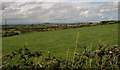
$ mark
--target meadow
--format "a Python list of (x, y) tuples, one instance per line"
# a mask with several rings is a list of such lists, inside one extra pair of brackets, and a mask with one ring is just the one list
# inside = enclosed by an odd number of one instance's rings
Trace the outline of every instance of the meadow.
[(109, 24), (107, 25), (100, 25), (87, 27), (73, 28), (58, 30), (52, 31), (38, 32), (34, 32), (26, 33), (18, 35), (7, 37), (2, 37), (2, 56), (3, 54), (2, 61), (2, 69), (5, 70), (10, 70), (23, 68), (24, 69), (25, 68), (33, 70), (35, 69), (38, 70), (41, 68), (46, 70), (48, 69), (57, 70), (55, 69), (60, 69), (60, 70), (65, 68), (70, 69), (83, 68), (81, 69), (88, 68), (94, 68), (103, 69), (107, 70), (111, 68), (113, 69), (115, 68), (119, 70), (120, 64), (120, 54), (118, 42), (118, 24)]
[[(97, 49), (95, 48), (99, 45), (98, 44), (110, 45), (114, 45), (118, 44), (118, 24), (111, 24), (107, 25), (101, 25), (88, 27), (76, 28), (72, 28), (63, 30), (59, 30), (43, 32), (35, 32), (27, 33), (10, 37), (3, 37), (2, 40), (2, 54), (5, 55), (20, 48), (28, 47), (30, 50), (34, 52), (35, 51), (40, 51), (46, 54), (46, 53), (50, 52), (51, 54), (52, 55), (58, 57), (62, 57), (66, 56), (67, 50), (71, 51), (68, 53), (72, 55), (74, 51), (75, 46), (76, 47), (76, 51), (81, 52), (81, 50), (84, 50), (80, 48), (84, 46), (91, 49), (92, 50)], [(78, 39), (75, 38), (77, 38), (78, 33), (79, 35)], [(77, 40), (77, 48), (76, 45), (76, 40)]]

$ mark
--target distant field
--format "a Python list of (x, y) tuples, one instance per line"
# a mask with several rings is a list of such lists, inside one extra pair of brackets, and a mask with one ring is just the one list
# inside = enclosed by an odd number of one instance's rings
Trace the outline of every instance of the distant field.
[(118, 44), (118, 24), (111, 24), (109, 25), (101, 25), (88, 27), (78, 28), (74, 28), (62, 30), (58, 30), (45, 32), (35, 32), (23, 34), (15, 36), (9, 37), (3, 37), (2, 40), (2, 51), (3, 55), (7, 54), (20, 48), (27, 47), (32, 51), (42, 51), (43, 53), (47, 53), (48, 51), (53, 55), (57, 57), (66, 56), (67, 51), (69, 48), (69, 53), (72, 54), (73, 54), (76, 43), (77, 34), (79, 33), (78, 42), (79, 46), (77, 48), (78, 53), (81, 48), (79, 47), (86, 46), (87, 48), (91, 48), (93, 50), (95, 49), (99, 42), (99, 41), (103, 44), (107, 45), (108, 44), (114, 45)]

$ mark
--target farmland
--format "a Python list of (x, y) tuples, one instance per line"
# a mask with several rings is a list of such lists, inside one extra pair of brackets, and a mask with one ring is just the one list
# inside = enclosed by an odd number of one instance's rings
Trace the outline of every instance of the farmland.
[(101, 0), (97, 1), (93, 0), (58, 0), (43, 0), (35, 1), (31, 0), (28, 2), (29, 1), (25, 1), (16, 0), (16, 1), (12, 2), (14, 1), (9, 2), (3, 1), (0, 5), (2, 5), (1, 11), (0, 12), (2, 13), (0, 23), (0, 37), (1, 41), (0, 56), (0, 69), (3, 70), (82, 70), (86, 69), (95, 70), (120, 70), (120, 49), (119, 34), (120, 36), (119, 25), (120, 22), (119, 17), (119, 1), (117, 0), (107, 0), (105, 1)]
[(76, 45), (76, 39), (79, 32), (78, 43), (77, 49), (76, 51), (80, 52), (81, 49), (80, 48), (84, 46), (91, 49), (92, 50), (94, 50), (99, 43), (107, 45), (109, 44), (110, 45), (114, 45), (118, 44), (118, 24), (111, 24), (109, 25), (101, 25), (88, 27), (78, 28), (73, 29), (73, 28), (63, 30), (59, 30), (43, 32), (35, 32), (27, 33), (23, 34), (10, 37), (3, 37), (2, 40), (3, 43), (2, 44), (3, 48), (2, 46), (2, 51), (3, 55), (7, 54), (20, 48), (28, 47), (30, 50), (34, 52), (35, 51), (40, 51), (44, 53), (47, 53), (48, 51), (52, 54), (51, 55), (58, 57), (61, 57), (66, 56), (67, 50), (71, 51), (68, 53), (72, 55), (74, 51), (74, 49)]
[(118, 24), (108, 24), (104, 25), (88, 26), (74, 28), (70, 27), (71, 28), (62, 29), (47, 31), (38, 31), (28, 32), (14, 36), (2, 37), (2, 52), (3, 58), (2, 56), (3, 63), (2, 61), (3, 67), (3, 69), (9, 69), (9, 70), (21, 68), (28, 68), (32, 69), (41, 68), (45, 69), (68, 68), (68, 69), (75, 68), (97, 68), (95, 67), (102, 68), (102, 69), (107, 67), (110, 68), (116, 68), (120, 67), (120, 62), (119, 57), (120, 57), (119, 53), (118, 38)]

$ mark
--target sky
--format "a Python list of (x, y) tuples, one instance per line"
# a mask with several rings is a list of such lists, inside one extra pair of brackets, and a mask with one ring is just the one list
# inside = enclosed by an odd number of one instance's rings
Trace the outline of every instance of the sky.
[(7, 20), (8, 22), (8, 24), (19, 24), (42, 23), (69, 23), (86, 22), (95, 22), (105, 20), (117, 20), (118, 18), (118, 1), (120, 0), (24, 0), (5, 0), (1, 2), (0, 3), (1, 7), (0, 12), (0, 17), (2, 17), (2, 19), (0, 19), (0, 24), (4, 23), (4, 20)]

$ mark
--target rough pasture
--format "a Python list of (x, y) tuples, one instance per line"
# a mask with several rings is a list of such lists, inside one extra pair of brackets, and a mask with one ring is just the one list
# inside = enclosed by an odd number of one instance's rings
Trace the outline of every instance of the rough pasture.
[(78, 33), (79, 33), (78, 44), (77, 44), (78, 46), (76, 51), (80, 52), (80, 47), (87, 46), (87, 48), (91, 48), (91, 50), (94, 50), (98, 44), (99, 43), (101, 43), (107, 45), (107, 44), (114, 45), (118, 44), (118, 24), (113, 24), (109, 25), (101, 25), (89, 27), (80, 28), (61, 30), (52, 31), (44, 32), (36, 32), (28, 33), (16, 36), (10, 37), (8, 37), (2, 38), (2, 51), (3, 55), (10, 53), (10, 52), (20, 48), (27, 47), (32, 51), (41, 51), (47, 53), (48, 51), (53, 55), (58, 57), (65, 56), (67, 55), (64, 53), (68, 53), (66, 51), (69, 49), (71, 55), (73, 54), (76, 43), (76, 38)]

